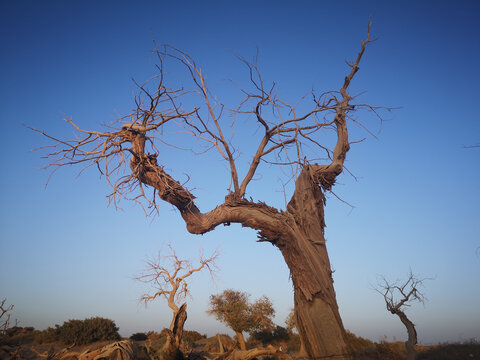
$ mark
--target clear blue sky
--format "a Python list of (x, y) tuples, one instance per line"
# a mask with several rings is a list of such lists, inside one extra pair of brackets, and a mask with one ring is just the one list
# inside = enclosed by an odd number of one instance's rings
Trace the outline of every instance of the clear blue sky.
[[(278, 250), (268, 244), (257, 244), (254, 231), (233, 225), (202, 236), (188, 235), (178, 213), (164, 204), (158, 217), (146, 219), (138, 206), (123, 202), (123, 212), (107, 206), (108, 187), (93, 169), (76, 178), (79, 169), (67, 168), (57, 172), (45, 189), (48, 173), (38, 169), (46, 164), (32, 149), (45, 144), (45, 139), (21, 126), (22, 122), (60, 136), (70, 137), (72, 132), (61, 119), (68, 115), (84, 128), (96, 128), (127, 113), (134, 107), (132, 78), (143, 82), (155, 73), (151, 58), (152, 34), (158, 42), (169, 43), (193, 56), (204, 70), (213, 92), (221, 99), (232, 102), (236, 93), (222, 79), (245, 80), (247, 73), (232, 52), (251, 58), (260, 48), (260, 65), (266, 82), (277, 82), (280, 94), (297, 99), (311, 89), (338, 90), (348, 69), (344, 61), (356, 57), (370, 15), (373, 22), (372, 35), (379, 39), (368, 48), (351, 89), (354, 95), (366, 90), (361, 102), (401, 108), (388, 115), (376, 139), (356, 129), (355, 138), (367, 136), (367, 141), (352, 147), (346, 164), (359, 180), (343, 175), (334, 191), (355, 207), (354, 211), (330, 195), (326, 210), (326, 233), (340, 310), (347, 329), (376, 341), (383, 337), (403, 339), (407, 336), (399, 321), (385, 310), (382, 298), (371, 289), (380, 273), (392, 279), (405, 277), (410, 267), (417, 275), (435, 278), (426, 284), (427, 303), (408, 310), (424, 343), (464, 340), (480, 336), (480, 180), (480, 148), (463, 147), (480, 143), (480, 120), (478, 115), (480, 46), (479, 2), (407, 1), (400, 2), (370, 1), (161, 1), (0, 1), (0, 117), (3, 130), (1, 143), (0, 295), (16, 306), (13, 316), (23, 325), (41, 329), (72, 318), (103, 316), (116, 320), (122, 335), (148, 330), (159, 330), (170, 323), (170, 311), (162, 300), (145, 309), (137, 300), (146, 288), (132, 280), (146, 259), (171, 241), (181, 256), (195, 257), (201, 247), (206, 254), (220, 248), (220, 271), (213, 285), (207, 274), (200, 274), (192, 283), (187, 328), (210, 334), (227, 329), (205, 314), (209, 295), (230, 287), (248, 292), (255, 298), (267, 294), (277, 308), (276, 322), (281, 325), (294, 302), (287, 269)], [(189, 174), (202, 210), (210, 210), (225, 196), (229, 178), (220, 161), (206, 163), (183, 152), (168, 155), (168, 165), (179, 177)], [(278, 207), (284, 206), (280, 180), (267, 167), (261, 168), (262, 179), (249, 195)], [(247, 147), (251, 138), (247, 129), (237, 139)], [(380, 130), (374, 121), (371, 129)]]

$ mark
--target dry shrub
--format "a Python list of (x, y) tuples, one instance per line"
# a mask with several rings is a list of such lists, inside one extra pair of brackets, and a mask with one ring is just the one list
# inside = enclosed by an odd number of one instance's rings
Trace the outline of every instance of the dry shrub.
[(355, 355), (355, 360), (400, 360), (406, 357), (405, 343), (399, 341), (391, 342), (381, 341), (380, 343), (376, 343), (370, 340), (358, 336), (347, 330), (347, 336)]
[(417, 355), (417, 360), (445, 360), (456, 359), (461, 360), (480, 359), (480, 343), (474, 341), (469, 342), (461, 344), (443, 344), (422, 352)]
[[(206, 339), (202, 339), (195, 342), (196, 345), (203, 348), (202, 350), (209, 353), (218, 353), (219, 350), (217, 336), (211, 337)], [(235, 347), (236, 343), (231, 337), (225, 334), (220, 334), (220, 337), (223, 345), (226, 351), (233, 349)]]
[(378, 344), (376, 344), (376, 348), (379, 356), (378, 360), (403, 360), (406, 356), (406, 352), (405, 343), (400, 341), (389, 343), (391, 342), (387, 342), (383, 341)]
[(371, 348), (375, 348), (375, 343), (370, 340), (360, 337), (351, 332), (347, 330), (347, 332), (346, 330), (348, 340), (354, 352), (356, 352), (362, 350)]

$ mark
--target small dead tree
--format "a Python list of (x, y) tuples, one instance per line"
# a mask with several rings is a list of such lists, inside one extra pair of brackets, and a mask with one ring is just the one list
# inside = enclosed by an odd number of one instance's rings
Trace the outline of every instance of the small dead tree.
[(3, 299), (0, 304), (0, 334), (2, 335), (6, 334), (7, 329), (9, 328), (10, 323), (11, 311), (13, 310), (14, 306), (15, 305), (11, 304), (7, 306), (6, 303), (6, 299)]
[(249, 301), (249, 294), (243, 292), (232, 290), (224, 290), (221, 294), (215, 295), (211, 295), (210, 300), (210, 307), (207, 311), (207, 313), (216, 317), (216, 319), (228, 325), (236, 334), (241, 350), (246, 350), (246, 344), (243, 336), (243, 332), (250, 332), (259, 329), (266, 329), (273, 326), (272, 319), (275, 313), (272, 303), (265, 295), (251, 304)]
[(156, 259), (147, 261), (147, 267), (136, 278), (138, 281), (149, 284), (156, 290), (153, 294), (144, 294), (141, 299), (146, 304), (160, 297), (164, 297), (167, 301), (168, 305), (173, 312), (172, 320), (168, 329), (167, 341), (164, 346), (163, 351), (168, 358), (177, 358), (183, 333), (184, 324), (187, 318), (186, 303), (179, 306), (180, 302), (190, 295), (187, 279), (195, 273), (207, 269), (212, 276), (217, 267), (215, 261), (219, 255), (216, 250), (208, 259), (201, 255), (196, 266), (190, 260), (180, 259), (170, 244), (169, 247), (169, 254), (164, 256), (159, 253)]
[(423, 304), (425, 301), (425, 296), (420, 290), (423, 286), (425, 280), (430, 280), (427, 278), (419, 279), (410, 271), (407, 280), (402, 282), (398, 280), (394, 282), (390, 282), (384, 277), (382, 277), (377, 286), (376, 291), (380, 293), (384, 298), (387, 310), (391, 313), (398, 316), (406, 328), (409, 337), (405, 343), (407, 352), (407, 360), (415, 360), (415, 346), (417, 343), (417, 334), (414, 323), (409, 319), (405, 313), (405, 308), (410, 306), (414, 302), (419, 302)]
[[(355, 60), (346, 62), (347, 69), (337, 90), (322, 92), (312, 91), (292, 101), (280, 96), (275, 83), (267, 84), (261, 76), (256, 57), (252, 63), (242, 58), (250, 85), (237, 85), (239, 97), (237, 102), (228, 106), (212, 93), (202, 69), (191, 56), (171, 46), (155, 46), (158, 74), (143, 84), (139, 84), (134, 110), (102, 131), (84, 129), (69, 118), (64, 119), (76, 131), (76, 137), (69, 140), (57, 138), (34, 128), (54, 143), (47, 147), (48, 168), (55, 170), (68, 165), (94, 166), (103, 174), (113, 190), (108, 199), (118, 207), (118, 199), (125, 198), (138, 202), (145, 210), (158, 208), (156, 200), (160, 199), (175, 206), (191, 234), (204, 234), (223, 224), (237, 223), (258, 231), (258, 241), (271, 243), (280, 250), (290, 271), (293, 286), (297, 328), (310, 358), (352, 359), (352, 354), (338, 308), (324, 232), (325, 225), (324, 210), (326, 199), (325, 193), (331, 192), (339, 175), (343, 173), (345, 160), (352, 144), (363, 140), (349, 140), (349, 129), (354, 125), (371, 132), (358, 118), (359, 111), (366, 110), (381, 120), (378, 107), (360, 103), (350, 93), (350, 85), (360, 68), (360, 62), (370, 42), (370, 24)], [(186, 149), (197, 155), (213, 150), (228, 168), (227, 191), (224, 200), (211, 210), (201, 211), (192, 192), (165, 166), (164, 149), (169, 145), (176, 149)], [(260, 167), (265, 165), (285, 168), (290, 177), (285, 183), (295, 179), (295, 188), (285, 209), (277, 209), (260, 200), (254, 201), (248, 190)], [(167, 64), (183, 68), (185, 77), (178, 86), (168, 82), (172, 80), (165, 68)], [(235, 141), (234, 135), (241, 125), (248, 127), (250, 149), (240, 158), (245, 142)], [(182, 171), (183, 162), (176, 162), (173, 166), (175, 171)]]

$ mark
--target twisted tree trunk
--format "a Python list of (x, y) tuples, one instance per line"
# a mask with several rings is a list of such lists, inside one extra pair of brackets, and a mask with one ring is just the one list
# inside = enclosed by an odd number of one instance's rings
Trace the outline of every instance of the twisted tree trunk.
[(311, 178), (309, 168), (305, 167), (296, 182), (296, 190), (287, 208), (288, 218), (288, 231), (284, 234), (274, 243), (281, 251), (290, 270), (294, 288), (294, 297), (297, 328), (304, 343), (305, 348), (310, 357), (314, 359), (352, 359), (352, 354), (339, 312), (334, 289), (332, 274), (324, 237), (324, 210), (325, 198), (320, 187)]
[(187, 306), (185, 302), (179, 309), (177, 313), (174, 314), (173, 325), (172, 329), (168, 331), (166, 342), (162, 350), (164, 360), (174, 360), (183, 359), (183, 356), (180, 350), (180, 345), (183, 333), (184, 324), (187, 318), (187, 314), (186, 309)]
[(414, 360), (416, 356), (415, 346), (417, 343), (417, 333), (415, 327), (415, 325), (411, 322), (403, 311), (398, 308), (394, 313), (392, 310), (392, 313), (396, 314), (407, 329), (408, 337), (407, 341), (405, 342), (407, 355), (407, 360)]

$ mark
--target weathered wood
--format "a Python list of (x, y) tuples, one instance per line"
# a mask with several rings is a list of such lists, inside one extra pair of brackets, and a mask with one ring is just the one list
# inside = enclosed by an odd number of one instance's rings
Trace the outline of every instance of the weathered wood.
[(58, 351), (54, 351), (53, 348), (44, 353), (40, 353), (37, 351), (33, 350), (36, 354), (38, 358), (49, 360), (97, 360), (101, 359), (106, 360), (133, 360), (137, 358), (135, 356), (134, 345), (131, 340), (123, 340), (106, 345), (98, 349), (92, 350), (88, 349), (80, 353), (81, 352), (72, 351), (70, 347), (65, 348)]
[(222, 340), (221, 339), (220, 334), (217, 334), (216, 336), (218, 344), (219, 349), (219, 353), (222, 354), (225, 352), (225, 351)]
[(305, 348), (310, 358), (321, 358), (352, 359), (352, 354), (339, 312), (334, 289), (332, 274), (324, 237), (324, 212), (325, 198), (321, 188), (313, 181), (309, 168), (305, 167), (296, 182), (296, 190), (287, 208), (290, 217), (288, 222), (289, 230), (274, 244), (279, 247), (290, 270), (294, 289), (295, 312), (297, 328), (303, 341)]
[(165, 360), (177, 360), (183, 358), (180, 349), (180, 345), (183, 333), (183, 327), (185, 322), (187, 318), (187, 313), (186, 311), (187, 305), (185, 302), (179, 309), (177, 313), (175, 314), (173, 324), (173, 329), (167, 331), (167, 338), (164, 346), (162, 350), (163, 356)]
[(271, 356), (281, 360), (289, 360), (293, 359), (287, 354), (279, 349), (270, 346), (267, 348), (258, 348), (247, 350), (234, 350), (227, 353), (221, 355), (214, 360), (251, 360), (251, 359), (263, 356)]

